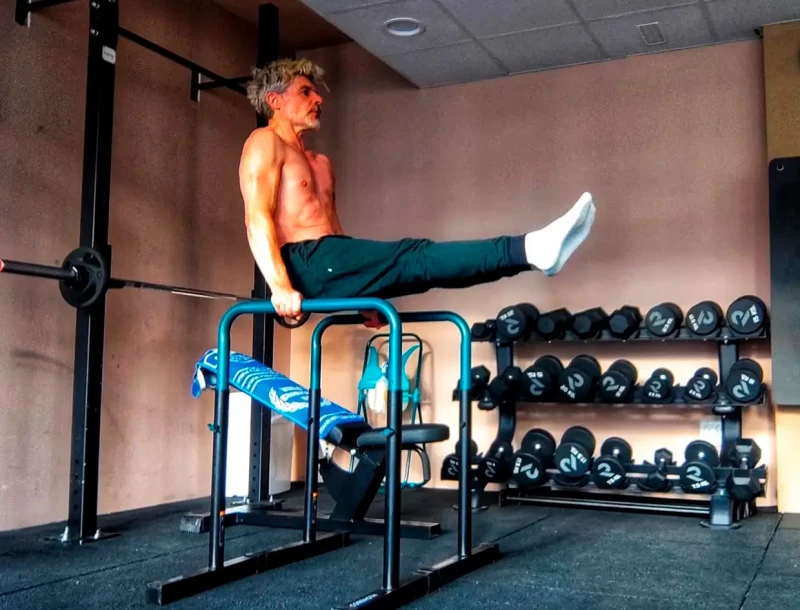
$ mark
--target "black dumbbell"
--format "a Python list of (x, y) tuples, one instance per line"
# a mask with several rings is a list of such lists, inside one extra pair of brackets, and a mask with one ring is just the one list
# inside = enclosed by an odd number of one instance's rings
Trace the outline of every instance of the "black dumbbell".
[[(490, 377), (490, 371), (486, 366), (482, 365), (471, 368), (471, 382), (469, 395), (471, 400), (477, 400), (479, 408), (486, 410), (494, 408), (492, 404), (492, 399), (489, 394), (488, 385)], [(457, 400), (460, 394), (460, 382), (453, 392), (453, 399)]]
[(716, 475), (714, 469), (719, 463), (719, 455), (717, 449), (707, 441), (697, 440), (688, 444), (685, 451), (685, 461), (681, 468), (679, 482), (682, 489), (688, 493), (713, 493), (717, 485)]
[(483, 322), (477, 322), (473, 324), (470, 330), (471, 338), (475, 341), (491, 341), (495, 338), (496, 330), (496, 322), (494, 319), (490, 319)]
[(580, 426), (572, 426), (566, 430), (562, 436), (561, 441), (554, 454), (554, 463), (559, 472), (569, 478), (580, 478), (590, 470), (592, 465), (592, 458), (596, 445), (595, 437), (587, 428)]
[(732, 401), (739, 403), (751, 403), (757, 401), (761, 396), (763, 389), (763, 370), (757, 362), (748, 358), (737, 360), (732, 366), (724, 383), (725, 392)]
[(573, 316), (566, 308), (560, 308), (540, 315), (536, 323), (536, 331), (541, 338), (548, 341), (556, 340), (563, 338), (565, 332), (570, 326)]
[(504, 402), (510, 402), (516, 400), (519, 396), (522, 379), (522, 371), (519, 366), (509, 365), (502, 373), (490, 381), (488, 388), (488, 392), (492, 400), (493, 408)]
[(636, 335), (640, 328), (642, 321), (642, 316), (638, 307), (626, 305), (612, 312), (609, 318), (608, 327), (610, 334), (615, 337), (621, 339), (628, 339)]
[(766, 305), (763, 300), (758, 297), (751, 295), (745, 295), (734, 300), (727, 308), (725, 318), (728, 326), (738, 334), (747, 336), (756, 334), (768, 326), (768, 313)]
[(661, 492), (668, 492), (672, 487), (672, 481), (668, 478), (667, 467), (674, 465), (673, 455), (671, 451), (665, 448), (661, 448), (656, 451), (654, 457), (654, 464), (650, 464), (646, 460), (643, 465), (651, 467), (644, 480), (637, 482), (638, 487), (644, 491)]
[(530, 366), (523, 371), (523, 377), (520, 390), (521, 399), (525, 401), (538, 402), (551, 400), (558, 383), (559, 377), (563, 370), (563, 365), (559, 359), (551, 355), (546, 355), (540, 357)]
[(726, 481), (726, 488), (732, 497), (743, 502), (750, 501), (763, 491), (763, 486), (759, 478), (759, 473), (753, 470), (761, 459), (761, 449), (753, 439), (739, 439), (726, 451), (733, 471)]
[(673, 390), (674, 378), (672, 372), (665, 368), (658, 368), (652, 372), (650, 378), (643, 384), (642, 395), (643, 402), (653, 404), (666, 404), (671, 403), (674, 399), (674, 394)]
[(613, 362), (599, 380), (597, 392), (601, 401), (607, 403), (624, 403), (628, 402), (632, 399), (638, 377), (638, 372), (635, 366), (628, 360), (620, 359)]
[(514, 462), (513, 447), (510, 442), (495, 439), (478, 464), (477, 474), (479, 481), (487, 483), (499, 483), (507, 481), (510, 476)]
[[(451, 454), (446, 455), (443, 461), (441, 471), (441, 480), (458, 480), (460, 473), (459, 444), (457, 441), (455, 447), (455, 452)], [(474, 440), (470, 440), (470, 455), (472, 460), (479, 457), (477, 444)]]
[(575, 314), (571, 321), (570, 329), (578, 338), (586, 340), (596, 338), (601, 335), (602, 331), (607, 329), (609, 316), (603, 308), (595, 307)]
[(626, 489), (629, 484), (626, 472), (626, 466), (632, 463), (632, 449), (629, 443), (620, 437), (612, 437), (605, 440), (600, 449), (600, 456), (595, 459), (592, 468), (592, 480), (597, 487), (603, 489)]
[(645, 317), (645, 325), (648, 330), (653, 336), (665, 338), (674, 336), (679, 333), (683, 320), (683, 313), (681, 309), (677, 304), (670, 302), (665, 302), (654, 306), (648, 311)]
[(497, 315), (496, 320), (496, 331), (499, 338), (508, 342), (512, 342), (527, 339), (535, 328), (539, 316), (539, 312), (536, 307), (528, 303), (521, 303), (516, 305), (503, 308)]
[(712, 399), (718, 382), (717, 372), (708, 367), (698, 368), (686, 385), (685, 397), (688, 402), (706, 402)]
[(526, 433), (522, 440), (520, 448), (515, 454), (511, 477), (520, 488), (537, 486), (545, 482), (547, 477), (546, 469), (552, 466), (553, 458), (556, 445), (554, 437), (547, 431), (542, 429), (532, 429)]
[(601, 371), (598, 361), (592, 356), (584, 354), (575, 357), (560, 375), (557, 389), (559, 396), (569, 402), (587, 402), (592, 400)]
[(707, 337), (717, 335), (723, 323), (723, 313), (721, 308), (716, 302), (710, 301), (701, 301), (690, 308), (687, 312), (685, 325), (691, 334), (701, 337)]

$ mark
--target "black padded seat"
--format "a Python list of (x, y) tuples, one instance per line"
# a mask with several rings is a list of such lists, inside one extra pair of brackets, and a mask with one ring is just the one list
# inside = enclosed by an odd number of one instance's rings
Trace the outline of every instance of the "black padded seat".
[[(417, 424), (403, 425), (402, 430), (402, 447), (407, 448), (421, 444), (445, 441), (449, 439), (449, 427), (442, 424), (429, 423), (427, 424)], [(368, 448), (381, 447), (385, 446), (388, 438), (385, 433), (388, 428), (376, 428), (361, 434), (356, 441), (359, 448)]]

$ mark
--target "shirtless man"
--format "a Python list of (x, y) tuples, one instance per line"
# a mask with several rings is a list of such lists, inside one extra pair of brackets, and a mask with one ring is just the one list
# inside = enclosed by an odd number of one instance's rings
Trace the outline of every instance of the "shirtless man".
[[(322, 99), (317, 88), (324, 71), (311, 61), (282, 59), (254, 71), (247, 88), (251, 104), (270, 121), (268, 127), (256, 129), (245, 142), (240, 163), (240, 186), (244, 202), (248, 241), (256, 262), (271, 291), (276, 314), (291, 319), (300, 318), (302, 298), (394, 297), (422, 293), (434, 288), (462, 288), (517, 275), (523, 271), (538, 270), (549, 276), (556, 274), (590, 232), (596, 210), (590, 194), (585, 192), (568, 212), (545, 227), (525, 234), (459, 242), (434, 242), (430, 240), (406, 238), (390, 242), (361, 239), (346, 236), (337, 215), (334, 177), (330, 160), (324, 155), (305, 149), (304, 132), (319, 129)], [(371, 328), (380, 325), (375, 313), (362, 312)]]

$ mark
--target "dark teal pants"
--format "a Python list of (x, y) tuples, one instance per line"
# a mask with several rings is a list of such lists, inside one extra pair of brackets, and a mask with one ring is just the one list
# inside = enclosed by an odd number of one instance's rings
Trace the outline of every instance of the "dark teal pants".
[(505, 236), (481, 240), (437, 242), (427, 239), (403, 239), (391, 242), (360, 239), (339, 235), (284, 245), (280, 250), (293, 287), (306, 298), (338, 298), (371, 297), (386, 299), (422, 293), (434, 288), (464, 288), (513, 276), (532, 268), (526, 261), (523, 236)]

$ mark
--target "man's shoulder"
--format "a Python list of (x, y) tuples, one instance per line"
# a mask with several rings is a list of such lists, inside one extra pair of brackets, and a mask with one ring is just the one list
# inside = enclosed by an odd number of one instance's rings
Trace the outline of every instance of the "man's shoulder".
[(258, 128), (251, 133), (245, 142), (243, 146), (242, 156), (260, 158), (260, 159), (282, 157), (285, 145), (281, 139), (273, 130), (266, 128)]

